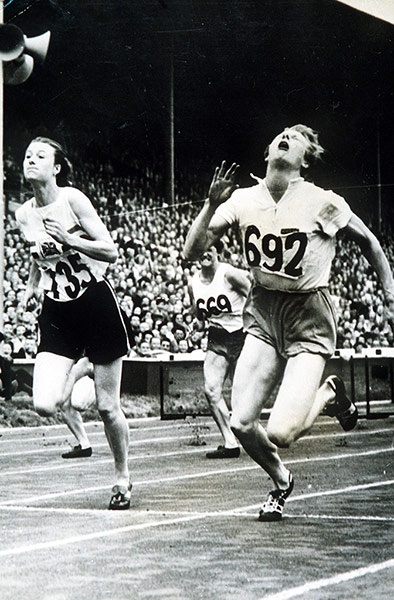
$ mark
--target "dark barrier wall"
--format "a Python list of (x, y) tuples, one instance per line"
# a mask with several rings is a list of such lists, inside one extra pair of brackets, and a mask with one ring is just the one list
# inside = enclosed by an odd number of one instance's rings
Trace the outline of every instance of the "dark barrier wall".
[[(121, 393), (160, 396), (160, 363), (155, 359), (124, 359), (123, 364), (121, 388)], [(34, 360), (28, 359), (14, 359), (14, 369), (24, 369), (31, 375), (33, 374), (34, 364)]]

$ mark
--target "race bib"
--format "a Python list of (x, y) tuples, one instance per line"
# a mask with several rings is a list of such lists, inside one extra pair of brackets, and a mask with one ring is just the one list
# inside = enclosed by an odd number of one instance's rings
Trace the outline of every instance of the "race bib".
[(303, 275), (303, 259), (305, 255), (308, 243), (308, 237), (306, 233), (295, 230), (290, 230), (279, 235), (268, 233), (262, 235), (259, 229), (255, 225), (251, 225), (246, 228), (244, 239), (244, 250), (246, 260), (249, 266), (261, 268), (265, 272), (293, 279), (297, 279)]

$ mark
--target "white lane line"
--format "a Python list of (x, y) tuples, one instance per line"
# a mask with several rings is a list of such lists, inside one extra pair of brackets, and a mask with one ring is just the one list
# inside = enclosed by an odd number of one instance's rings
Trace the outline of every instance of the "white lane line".
[[(235, 469), (220, 469), (198, 473), (194, 473), (148, 480), (133, 481), (133, 486), (159, 485), (166, 483), (211, 476), (237, 471), (244, 471), (256, 468), (254, 465), (252, 466)], [(33, 496), (19, 500), (19, 504), (22, 502), (27, 503), (57, 498), (65, 496), (72, 496), (81, 494), (85, 494), (93, 492), (100, 492), (104, 490), (108, 490), (108, 485), (104, 486), (97, 486), (80, 489), (45, 494), (38, 496)], [(0, 502), (0, 507), (12, 503), (12, 505), (18, 504), (12, 499)]]
[[(7, 433), (16, 434), (19, 432), (30, 431), (34, 430), (35, 431), (58, 429), (67, 427), (64, 423), (55, 423), (57, 424), (44, 425), (30, 426), (10, 427), (6, 427), (0, 428), (0, 434)], [(128, 418), (127, 421), (129, 424), (144, 422), (162, 422), (159, 416), (155, 417), (148, 417)], [(102, 421), (87, 421), (83, 424), (87, 427), (98, 425), (102, 425)]]
[[(236, 509), (232, 509), (219, 511), (204, 512), (191, 510), (167, 510), (135, 509), (131, 506), (129, 510), (122, 513), (124, 517), (128, 515), (137, 516), (148, 516), (152, 515), (165, 517), (172, 516), (198, 516), (201, 518), (223, 516), (239, 516), (243, 514)], [(23, 511), (37, 513), (62, 514), (69, 515), (80, 514), (85, 516), (94, 515), (98, 515), (102, 517), (104, 512), (111, 516), (115, 516), (113, 512), (110, 514), (107, 508), (95, 509), (70, 508), (40, 507), (2, 506), (0, 510), (4, 512), (19, 512)], [(250, 512), (242, 516), (251, 517)], [(119, 511), (116, 515), (121, 518)]]
[[(362, 522), (366, 521), (386, 522), (390, 523), (394, 521), (394, 517), (386, 516), (362, 515), (355, 516), (353, 515), (338, 515), (314, 514), (302, 513), (298, 514), (286, 512), (285, 515), (285, 520), (291, 519), (318, 520), (327, 521), (325, 520), (342, 521), (350, 522), (348, 521)], [(242, 509), (233, 509), (233, 516), (249, 517), (254, 514), (247, 510)], [(0, 510), (6, 510), (8, 507), (0, 507)], [(23, 507), (17, 507), (19, 511), (22, 511)], [(165, 514), (170, 514), (169, 511), (165, 511)], [(88, 512), (84, 513), (88, 515)], [(13, 506), (12, 510), (14, 510)]]
[[(369, 450), (363, 452), (355, 453), (349, 452), (351, 453), (346, 453), (334, 455), (329, 459), (342, 459), (355, 457), (362, 456), (369, 456), (386, 452), (389, 453), (394, 451), (394, 446), (389, 446), (391, 447), (377, 449)], [(324, 456), (319, 456), (315, 457), (309, 457), (306, 459), (292, 459), (286, 462), (288, 464), (297, 464), (301, 461), (302, 462), (318, 462), (326, 459)]]
[[(122, 514), (136, 516), (146, 516), (157, 515), (165, 517), (172, 516), (202, 515), (212, 517), (242, 517), (255, 519), (257, 516), (246, 507), (234, 508), (223, 511), (214, 511), (201, 513), (200, 511), (188, 510), (169, 510), (135, 509), (131, 505), (130, 512)], [(5, 512), (11, 512), (42, 513), (58, 515), (76, 515), (91, 516), (96, 515), (102, 517), (104, 512), (108, 512), (106, 508), (95, 509), (93, 508), (77, 508), (29, 506), (6, 506), (0, 506), (0, 511)], [(386, 516), (362, 515), (342, 515), (310, 514), (306, 513), (298, 514), (286, 512), (285, 520), (292, 519), (301, 519), (330, 521), (379, 522), (385, 522), (389, 523), (394, 522), (394, 517)], [(298, 496), (297, 499), (302, 500), (303, 496)]]
[(303, 585), (287, 589), (277, 593), (267, 595), (260, 598), (260, 600), (288, 600), (299, 596), (303, 596), (309, 592), (319, 590), (326, 587), (335, 586), (345, 582), (376, 573), (383, 570), (394, 568), (394, 558), (380, 563), (371, 564), (367, 566), (349, 571), (326, 578), (309, 582)]
[[(68, 437), (72, 437), (69, 430), (67, 429), (65, 425), (62, 425), (65, 429), (64, 433), (60, 435), (46, 435), (44, 431), (40, 434), (33, 437), (22, 437), (19, 439), (14, 439), (14, 437), (6, 439), (0, 439), (0, 445), (5, 444), (10, 444), (32, 442), (51, 442), (57, 440), (64, 440)], [(193, 427), (209, 427), (210, 425), (214, 426), (214, 422), (211, 420), (206, 423), (200, 423), (178, 422), (177, 425), (168, 425), (149, 427), (129, 427), (130, 434), (136, 433), (153, 431), (160, 432), (167, 430), (171, 430), (185, 428), (192, 430)], [(97, 422), (96, 424), (98, 431), (89, 431), (89, 437), (101, 435), (104, 439), (105, 435), (102, 422)], [(84, 426), (86, 426), (88, 422), (84, 422)], [(0, 438), (4, 435), (0, 432)], [(30, 429), (34, 429), (32, 426)]]
[[(329, 490), (318, 492), (313, 492), (289, 497), (286, 501), (286, 505), (289, 503), (308, 499), (341, 494), (351, 493), (363, 490), (379, 487), (384, 487), (394, 485), (394, 479), (390, 480), (386, 480), (344, 487), (344, 488)], [(243, 510), (249, 511), (258, 509), (261, 505), (261, 503), (243, 507)]]
[[(176, 482), (192, 479), (204, 478), (206, 477), (233, 473), (237, 473), (262, 468), (257, 465), (253, 464), (248, 466), (240, 467), (214, 469), (212, 470), (173, 476), (156, 479), (133, 481), (134, 486), (156, 485), (165, 483)], [(9, 504), (15, 505), (16, 504), (27, 503), (57, 498), (107, 490), (109, 486), (96, 486), (82, 489), (78, 489), (33, 496), (16, 501), (11, 499), (0, 502), (0, 507)], [(307, 463), (318, 461), (334, 461), (343, 459), (356, 458), (384, 453), (394, 451), (390, 448), (388, 449), (383, 449), (350, 454), (330, 455), (313, 458), (293, 459), (284, 464)], [(313, 492), (311, 495), (305, 494), (302, 498), (314, 497)], [(362, 489), (357, 486), (353, 486), (349, 489)], [(290, 497), (286, 502), (291, 502), (294, 497)], [(327, 492), (320, 492), (319, 495), (325, 495)], [(250, 508), (256, 508), (253, 504)], [(380, 484), (385, 486), (385, 483)]]
[[(179, 440), (179, 441), (190, 440), (193, 436), (192, 431), (188, 435), (180, 436), (145, 438), (138, 440), (131, 440), (128, 447), (132, 447), (145, 444), (162, 443), (167, 443)], [(13, 452), (1, 452), (0, 459), (16, 456), (29, 456), (29, 455), (61, 451), (60, 445), (55, 445), (42, 448), (37, 448), (32, 450)], [(102, 448), (104, 447), (108, 448), (108, 442), (102, 442), (104, 443), (95, 444), (94, 448)], [(211, 433), (204, 433), (204, 437), (215, 437), (218, 435), (215, 431)]]
[(18, 555), (29, 552), (34, 552), (48, 549), (61, 547), (70, 544), (84, 542), (91, 540), (118, 535), (133, 531), (138, 531), (155, 527), (173, 525), (190, 521), (202, 519), (209, 515), (201, 514), (191, 516), (169, 519), (164, 519), (160, 521), (155, 521), (99, 531), (89, 534), (79, 535), (52, 541), (33, 544), (28, 544), (15, 548), (0, 551), (0, 557)]
[(394, 426), (389, 428), (384, 428), (372, 430), (360, 430), (356, 429), (352, 431), (347, 432), (341, 431), (336, 431), (331, 433), (321, 434), (313, 434), (304, 436), (298, 439), (296, 443), (303, 441), (314, 439), (325, 438), (329, 438), (338, 439), (342, 438), (355, 437), (367, 435), (371, 435), (391, 432), (394, 436)]
[(320, 520), (349, 521), (356, 521), (354, 522), (363, 521), (394, 522), (394, 517), (386, 516), (362, 515), (344, 515), (306, 514), (294, 514), (286, 513), (286, 517), (291, 518), (313, 519)]
[[(15, 548), (8, 549), (0, 551), (0, 557), (16, 555), (43, 550), (51, 548), (56, 548), (70, 544), (84, 542), (90, 540), (117, 535), (128, 532), (189, 522), (210, 517), (239, 516), (239, 511), (245, 511), (246, 506), (236, 509), (213, 512), (192, 513), (188, 513), (184, 516), (170, 519), (166, 518), (161, 520), (104, 530), (98, 531), (93, 533), (70, 537), (52, 541), (33, 544), (28, 544)], [(305, 592), (305, 586), (301, 586), (281, 593), (289, 593), (294, 595), (284, 596), (277, 595), (264, 597), (260, 600), (283, 600), (300, 595)], [(338, 583), (348, 579), (340, 579), (344, 576), (336, 576), (332, 578), (320, 580), (307, 585), (318, 585), (318, 587), (312, 587), (309, 589), (318, 589), (327, 585)], [(388, 482), (376, 482), (370, 485), (386, 485)], [(146, 515), (149, 511), (137, 511), (137, 514), (142, 514)], [(349, 573), (358, 573), (366, 569), (359, 569)], [(344, 490), (335, 490), (335, 493), (344, 493)], [(133, 514), (132, 508), (127, 514)], [(92, 515), (92, 509), (87, 512)], [(390, 567), (394, 565), (394, 561), (387, 561), (393, 563)], [(103, 511), (94, 511), (102, 514)], [(366, 572), (356, 576), (362, 576)], [(348, 578), (351, 580), (354, 576)], [(307, 587), (306, 591), (310, 591)]]
[[(53, 463), (49, 465), (33, 467), (25, 469), (16, 469), (8, 471), (0, 471), (0, 477), (22, 475), (28, 475), (28, 474), (63, 470), (68, 469), (79, 468), (82, 466), (88, 466), (93, 464), (95, 468), (99, 465), (109, 464), (113, 462), (112, 456), (106, 459), (93, 459), (87, 462), (86, 458), (77, 459), (70, 461), (65, 461)], [(206, 453), (207, 447), (200, 446), (193, 450), (186, 450), (167, 452), (160, 452), (160, 457), (167, 457), (192, 454)], [(141, 455), (130, 455), (128, 461), (135, 461), (150, 460), (156, 456), (153, 454), (145, 454)], [(386, 452), (391, 452), (393, 448), (382, 449), (367, 451), (360, 456)], [(286, 462), (289, 464), (296, 464), (305, 462), (305, 459), (294, 459)], [(311, 462), (325, 460), (324, 455), (323, 457), (310, 458), (306, 459)], [(343, 454), (334, 457), (340, 459), (349, 456), (349, 454)], [(256, 464), (252, 468), (259, 468)]]
[[(0, 444), (33, 442), (43, 440), (51, 440), (63, 439), (71, 434), (64, 423), (52, 425), (33, 426), (6, 428), (0, 429), (0, 438), (6, 434), (10, 434), (9, 438), (0, 439), (0, 443)], [(130, 433), (137, 432), (158, 431), (185, 428), (201, 427), (213, 425), (212, 417), (207, 416), (191, 420), (174, 420), (168, 425), (162, 425), (163, 421), (158, 417), (136, 418), (127, 420), (129, 425), (150, 420), (159, 423), (155, 426), (143, 427), (130, 427)], [(95, 428), (100, 428), (100, 431), (90, 431), (89, 436), (100, 435), (104, 435), (103, 425), (102, 421), (85, 421), (84, 425), (86, 429)], [(325, 416), (324, 420), (319, 420), (315, 421), (314, 426), (337, 426), (337, 422)], [(38, 433), (33, 437), (22, 437), (16, 440), (12, 438), (23, 432)], [(58, 435), (47, 435), (46, 432), (54, 429), (64, 429), (64, 434)], [(326, 434), (327, 436), (334, 435), (351, 435), (355, 433), (361, 433), (360, 431), (344, 432), (339, 431), (338, 433)], [(394, 428), (383, 428), (385, 429), (374, 430), (378, 433), (392, 431)], [(374, 431), (365, 431), (366, 435)], [(300, 439), (307, 439), (307, 436)]]
[[(381, 429), (368, 431), (362, 430), (356, 430), (349, 432), (337, 432), (321, 434), (313, 434), (302, 437), (296, 442), (308, 441), (306, 440), (328, 439), (339, 440), (350, 437), (367, 436), (385, 433), (394, 433), (394, 428), (383, 428)], [(32, 450), (26, 450), (14, 452), (1, 452), (0, 458), (7, 458), (11, 457), (54, 452), (60, 452), (66, 444), (66, 436), (55, 436), (51, 438), (32, 438), (28, 441), (42, 442), (44, 444), (51, 440), (60, 439), (64, 440), (64, 444), (48, 444), (41, 448), (36, 448)], [(154, 443), (190, 439), (194, 435), (191, 429), (189, 434), (185, 436), (162, 437), (144, 438), (140, 440), (130, 440), (130, 447), (146, 443), (150, 444)], [(213, 432), (203, 432), (202, 437), (212, 438), (219, 434), (215, 431)], [(94, 449), (108, 447), (107, 442), (94, 444)], [(20, 438), (20, 440), (11, 440), (3, 441), (10, 443), (27, 441)], [(105, 439), (104, 431), (100, 432), (95, 432), (94, 435), (100, 435)], [(148, 428), (147, 430), (158, 430), (155, 428)], [(142, 428), (137, 431), (143, 431)]]
[[(80, 458), (82, 459), (65, 460), (61, 462), (52, 463), (48, 466), (33, 467), (28, 469), (23, 469), (8, 471), (0, 471), (0, 477), (4, 476), (25, 475), (40, 472), (55, 471), (76, 468), (76, 467), (81, 468), (81, 466), (86, 465), (86, 458)], [(160, 452), (160, 458), (165, 457), (194, 455), (195, 454), (206, 452), (206, 448), (199, 447), (191, 450), (186, 450), (166, 452)], [(133, 455), (128, 457), (128, 461), (136, 461), (149, 460), (156, 457), (153, 455), (144, 454), (142, 455)], [(110, 458), (90, 461), (90, 464), (93, 464), (95, 469), (99, 465), (109, 464), (113, 463), (112, 455)]]

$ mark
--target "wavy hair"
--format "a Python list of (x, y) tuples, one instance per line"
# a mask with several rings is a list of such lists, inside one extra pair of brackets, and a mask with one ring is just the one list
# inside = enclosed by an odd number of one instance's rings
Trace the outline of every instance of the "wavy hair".
[(310, 127), (302, 124), (298, 124), (288, 128), (288, 129), (297, 131), (303, 135), (306, 139), (308, 143), (308, 146), (305, 152), (305, 158), (309, 166), (313, 164), (320, 159), (325, 150), (321, 145), (318, 138), (318, 133)]

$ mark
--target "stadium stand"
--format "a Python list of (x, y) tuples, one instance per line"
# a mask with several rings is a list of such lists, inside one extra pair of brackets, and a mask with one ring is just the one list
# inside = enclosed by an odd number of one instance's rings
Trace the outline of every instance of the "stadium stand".
[[(187, 280), (197, 267), (182, 260), (182, 251), (185, 235), (206, 193), (206, 183), (203, 187), (195, 175), (191, 177), (178, 175), (174, 206), (170, 206), (165, 202), (163, 172), (161, 164), (150, 165), (124, 156), (122, 166), (97, 158), (90, 161), (83, 160), (83, 169), (77, 167), (74, 172), (75, 185), (87, 194), (111, 231), (120, 251), (116, 264), (109, 266), (107, 274), (120, 299), (121, 306), (129, 319), (135, 339), (134, 356), (157, 356), (162, 352), (193, 352), (205, 345), (205, 334), (197, 330), (187, 290)], [(338, 314), (338, 349), (351, 349), (357, 353), (368, 347), (394, 347), (393, 333), (384, 321), (382, 291), (376, 277), (354, 243), (341, 239), (333, 265), (330, 289)], [(6, 341), (12, 346), (12, 357), (19, 358), (34, 356), (37, 340), (36, 321), (39, 306), (33, 302), (26, 311), (23, 307), (23, 296), (28, 276), (29, 252), (15, 223), (14, 209), (30, 195), (24, 187), (14, 160), (7, 151), (5, 161), (7, 210), (5, 226), (4, 312), (4, 333)], [(244, 268), (240, 243), (235, 230), (227, 236), (223, 260)], [(394, 266), (394, 246), (388, 236), (381, 239), (385, 252)], [(72, 158), (75, 166), (82, 163), (77, 155)]]

